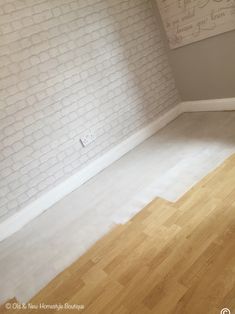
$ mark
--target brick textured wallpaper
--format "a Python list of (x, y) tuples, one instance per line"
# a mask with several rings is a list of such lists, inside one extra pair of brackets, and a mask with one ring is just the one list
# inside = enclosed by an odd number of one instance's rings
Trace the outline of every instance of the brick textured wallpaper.
[[(178, 103), (178, 96), (161, 39), (155, 16), (153, 15), (150, 0), (0, 0), (0, 177), (0, 215), (1, 219), (19, 210), (66, 178), (73, 174), (91, 160), (98, 157), (111, 148), (151, 121), (162, 111)], [(85, 148), (81, 146), (79, 139), (90, 128), (97, 136), (97, 140)]]

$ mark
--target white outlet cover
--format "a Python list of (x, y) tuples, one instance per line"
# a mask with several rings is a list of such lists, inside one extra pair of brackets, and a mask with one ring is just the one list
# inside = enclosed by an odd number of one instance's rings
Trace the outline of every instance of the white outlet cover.
[(84, 147), (88, 145), (93, 142), (96, 138), (96, 137), (93, 131), (92, 130), (88, 130), (85, 134), (84, 132), (84, 136), (83, 134), (80, 139), (81, 142)]

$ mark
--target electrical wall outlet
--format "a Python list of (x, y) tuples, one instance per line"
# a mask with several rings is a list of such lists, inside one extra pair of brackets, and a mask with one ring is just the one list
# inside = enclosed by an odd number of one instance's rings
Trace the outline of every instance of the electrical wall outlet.
[(96, 137), (93, 131), (91, 130), (92, 129), (88, 130), (85, 134), (81, 136), (80, 140), (81, 142), (84, 147), (88, 145), (93, 142), (96, 138)]

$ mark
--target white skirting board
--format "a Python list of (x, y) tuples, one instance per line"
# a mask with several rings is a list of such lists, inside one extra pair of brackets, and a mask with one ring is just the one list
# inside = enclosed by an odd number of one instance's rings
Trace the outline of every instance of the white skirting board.
[(205, 100), (189, 101), (181, 102), (179, 105), (181, 113), (189, 112), (216, 111), (234, 111), (235, 109), (235, 98), (228, 98), (224, 99), (213, 99)]
[(192, 101), (182, 102), (161, 116), (153, 122), (137, 132), (96, 160), (51, 190), (46, 193), (26, 207), (0, 223), (0, 242), (19, 230), (32, 220), (41, 214), (57, 202), (76, 189), (84, 183), (107, 167), (137, 146), (180, 115), (181, 114), (186, 112), (209, 111), (222, 111), (235, 110), (235, 98), (231, 98), (227, 99), (208, 100), (196, 101)]

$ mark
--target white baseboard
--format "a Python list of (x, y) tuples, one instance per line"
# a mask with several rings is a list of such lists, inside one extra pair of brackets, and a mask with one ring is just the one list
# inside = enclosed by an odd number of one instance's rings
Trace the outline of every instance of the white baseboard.
[(208, 100), (200, 101), (192, 101), (182, 102), (158, 118), (153, 122), (131, 136), (99, 158), (54, 188), (43, 195), (20, 211), (0, 223), (0, 242), (19, 230), (32, 220), (41, 214), (57, 202), (76, 189), (84, 183), (107, 167), (127, 153), (176, 118), (182, 113), (186, 112), (209, 111), (220, 111), (235, 110), (235, 98), (229, 99)]
[(228, 98), (224, 99), (214, 99), (204, 100), (190, 101), (186, 101), (182, 102), (179, 104), (181, 113), (188, 112), (192, 112), (211, 111), (231, 111), (235, 110), (235, 98)]

